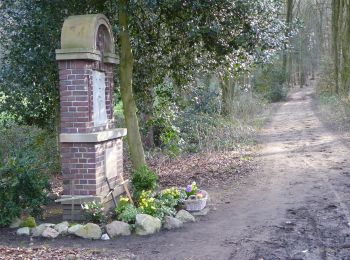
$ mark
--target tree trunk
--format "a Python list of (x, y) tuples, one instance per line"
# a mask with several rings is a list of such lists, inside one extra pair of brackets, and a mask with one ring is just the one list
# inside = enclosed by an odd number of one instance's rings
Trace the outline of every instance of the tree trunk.
[(343, 18), (343, 22), (342, 27), (343, 25), (342, 34), (342, 53), (343, 65), (341, 70), (342, 90), (342, 94), (347, 95), (349, 95), (350, 85), (350, 52), (349, 54), (350, 48), (350, 6), (349, 2), (345, 1), (343, 1), (343, 11), (344, 9)]
[(333, 56), (335, 80), (335, 93), (339, 95), (339, 64), (338, 43), (339, 29), (338, 25), (339, 25), (338, 21), (339, 17), (339, 12), (340, 0), (332, 0), (332, 44)]
[(121, 94), (123, 105), (125, 121), (128, 132), (127, 137), (130, 155), (133, 166), (135, 170), (146, 164), (144, 151), (139, 130), (139, 126), (136, 111), (136, 106), (132, 90), (133, 62), (134, 62), (128, 30), (127, 4), (129, 0), (119, 0), (119, 15), (120, 35), (119, 33), (121, 47), (120, 50), (120, 82)]
[(145, 128), (145, 132), (142, 137), (143, 137), (143, 141), (145, 149), (147, 150), (151, 149), (155, 147), (154, 132), (155, 127), (154, 126), (152, 120), (153, 122), (154, 116), (154, 111), (153, 107), (154, 97), (153, 89), (151, 87), (147, 87), (145, 90), (143, 100), (143, 109), (141, 122), (146, 126)]
[[(287, 38), (290, 32), (290, 28), (292, 21), (293, 2), (293, 1), (294, 0), (287, 0), (286, 5), (287, 11), (286, 18), (286, 22), (287, 28), (285, 34), (285, 35)], [(283, 53), (283, 71), (286, 75), (287, 72), (288, 58), (287, 46), (285, 43), (285, 49)]]
[(229, 74), (227, 73), (224, 75), (220, 76), (220, 84), (222, 92), (222, 104), (221, 115), (225, 117), (231, 117), (233, 112), (232, 107), (234, 95), (234, 86), (235, 85), (231, 84), (231, 79)]

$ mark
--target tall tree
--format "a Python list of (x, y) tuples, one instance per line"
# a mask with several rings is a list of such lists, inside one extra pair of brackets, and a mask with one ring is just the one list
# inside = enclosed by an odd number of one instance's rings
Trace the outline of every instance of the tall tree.
[[(53, 125), (50, 120), (57, 118), (58, 95), (56, 87), (58, 83), (57, 70), (54, 59), (54, 50), (59, 47), (59, 35), (64, 18), (70, 15), (99, 12), (105, 12), (112, 23), (120, 51), (121, 61), (119, 75), (126, 123), (128, 130), (128, 141), (135, 169), (145, 163), (137, 116), (144, 114), (147, 121), (154, 120), (153, 109), (156, 96), (162, 94), (168, 95), (169, 92), (154, 90), (166, 82), (172, 82), (178, 92), (190, 86), (196, 76), (202, 72), (217, 72), (226, 70), (230, 73), (246, 69), (256, 62), (265, 63), (276, 49), (280, 48), (283, 36), (283, 23), (278, 19), (279, 9), (279, 1), (271, 0), (220, 0), (216, 1), (208, 0), (184, 1), (180, 0), (148, 1), (107, 0), (57, 1), (16, 1), (4, 0), (5, 4), (0, 11), (1, 44), (7, 49), (4, 59), (5, 65), (0, 72), (1, 88), (6, 97), (0, 107), (15, 114), (22, 122), (47, 126)], [(144, 125), (149, 122), (140, 122)]]
[[(289, 36), (291, 32), (293, 9), (293, 0), (286, 0), (286, 27), (285, 34), (286, 38), (289, 37)], [(283, 53), (283, 70), (285, 74), (287, 73), (288, 57), (288, 47), (286, 42), (285, 47)]]
[(335, 93), (339, 95), (339, 24), (340, 8), (340, 4), (341, 0), (332, 0), (332, 49), (334, 66), (334, 70), (335, 88)]
[(144, 152), (140, 134), (139, 130), (138, 119), (136, 113), (136, 106), (135, 101), (133, 95), (132, 87), (133, 69), (134, 60), (128, 31), (128, 21), (127, 6), (128, 0), (119, 0), (119, 25), (120, 35), (119, 33), (120, 41), (120, 81), (121, 95), (123, 103), (124, 112), (126, 125), (128, 130), (128, 135), (127, 135), (131, 158), (134, 168), (137, 169), (146, 164)]

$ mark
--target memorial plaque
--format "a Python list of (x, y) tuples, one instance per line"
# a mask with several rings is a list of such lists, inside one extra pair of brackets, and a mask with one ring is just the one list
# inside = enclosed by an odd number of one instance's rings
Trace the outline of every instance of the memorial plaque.
[(93, 71), (92, 75), (93, 93), (93, 115), (94, 127), (103, 125), (107, 123), (106, 103), (105, 92), (106, 87), (105, 78), (105, 73), (98, 71)]
[(116, 147), (111, 147), (113, 148), (106, 149), (105, 154), (105, 167), (106, 177), (109, 178), (116, 177), (117, 175), (117, 167), (118, 163), (117, 162), (118, 156), (118, 152)]

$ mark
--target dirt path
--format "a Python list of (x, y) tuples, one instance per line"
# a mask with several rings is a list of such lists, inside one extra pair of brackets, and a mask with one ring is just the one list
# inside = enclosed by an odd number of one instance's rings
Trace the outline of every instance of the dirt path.
[(134, 237), (108, 241), (87, 242), (79, 239), (64, 239), (51, 242), (37, 240), (33, 244), (48, 244), (59, 246), (87, 247), (118, 251), (121, 255), (133, 255), (135, 259), (240, 259), (350, 259), (350, 216), (348, 207), (350, 206), (350, 163), (347, 158), (350, 152), (343, 142), (325, 129), (316, 116), (312, 108), (312, 88), (305, 88), (292, 94), (288, 102), (282, 103), (262, 133), (262, 149), (257, 159), (258, 169), (239, 185), (229, 183), (222, 191), (222, 198), (216, 198), (215, 210), (213, 210), (199, 222), (185, 225), (185, 229), (165, 232), (149, 237)]
[(185, 230), (169, 232), (140, 241), (134, 253), (148, 259), (324, 259), (350, 259), (350, 219), (349, 215), (350, 197), (350, 163), (347, 159), (350, 151), (340, 140), (325, 129), (312, 110), (312, 88), (305, 88), (292, 94), (288, 102), (282, 104), (262, 133), (262, 149), (258, 161), (259, 169), (236, 189), (226, 191), (222, 203), (203, 221), (189, 225)]

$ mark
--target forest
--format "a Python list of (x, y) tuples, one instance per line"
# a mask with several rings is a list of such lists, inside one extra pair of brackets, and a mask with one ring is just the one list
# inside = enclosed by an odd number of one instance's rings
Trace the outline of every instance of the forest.
[[(312, 105), (323, 124), (336, 134), (346, 136), (350, 130), (350, 0), (101, 0), (0, 0), (0, 227), (7, 227), (16, 218), (29, 215), (39, 219), (43, 217), (47, 207), (62, 195), (63, 187), (60, 150), (60, 115), (59, 70), (54, 50), (60, 49), (62, 23), (71, 15), (103, 14), (110, 20), (118, 62), (114, 72), (114, 115), (117, 128), (127, 128), (123, 149), (124, 175), (133, 181), (143, 175), (153, 175), (143, 182), (158, 180), (157, 187), (166, 188), (170, 186), (184, 187), (193, 181), (210, 191), (215, 187), (220, 190), (230, 179), (235, 182), (253, 168), (261, 147), (261, 137), (271, 120), (278, 117), (273, 113), (292, 100), (302, 102), (311, 98)], [(291, 111), (280, 121), (292, 128), (309, 116), (305, 109), (305, 118), (288, 121)], [(137, 185), (132, 183), (136, 201), (143, 199), (145, 189), (137, 190)], [(301, 128), (298, 137), (316, 125)], [(240, 258), (238, 252), (232, 259), (248, 259), (248, 254)], [(297, 92), (305, 96), (299, 100), (292, 95)], [(313, 142), (305, 139), (302, 147)], [(0, 253), (2, 244), (0, 235)]]
[[(126, 126), (129, 132), (128, 141), (131, 159), (135, 168), (146, 163), (145, 151), (159, 150), (175, 156), (183, 152), (198, 152), (202, 150), (233, 148), (236, 140), (231, 140), (236, 134), (236, 139), (245, 138), (238, 133), (225, 137), (227, 144), (214, 141), (228, 129), (236, 128), (243, 124), (244, 129), (231, 132), (249, 132), (246, 118), (258, 111), (267, 102), (275, 102), (284, 99), (289, 88), (294, 85), (304, 86), (308, 76), (314, 77), (317, 73), (324, 77), (318, 93), (336, 97), (346, 97), (349, 90), (349, 10), (347, 1), (232, 1), (163, 1), (159, 3), (151, 1), (125, 3), (116, 1), (78, 1), (74, 2), (54, 1), (3, 1), (1, 8), (1, 120), (4, 132), (13, 124), (23, 127), (31, 126), (51, 134), (48, 139), (56, 135), (59, 126), (58, 113), (59, 100), (58, 91), (58, 70), (54, 60), (54, 51), (60, 44), (60, 29), (65, 18), (72, 14), (105, 13), (112, 22), (117, 46), (120, 56), (120, 68), (116, 70), (116, 95), (118, 101), (115, 108), (120, 125)], [(128, 27), (127, 35), (120, 32), (122, 26)], [(3, 143), (3, 151), (10, 149)], [(126, 14), (119, 13), (126, 8)]]

